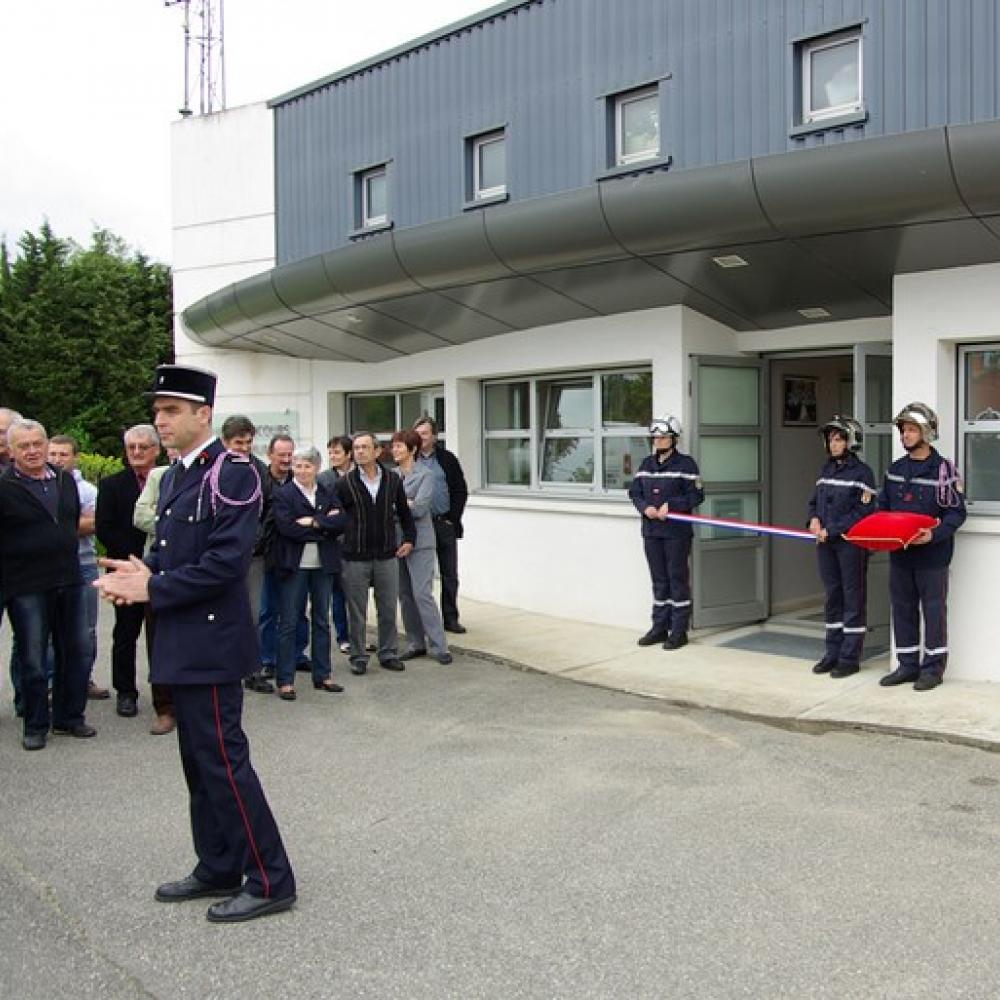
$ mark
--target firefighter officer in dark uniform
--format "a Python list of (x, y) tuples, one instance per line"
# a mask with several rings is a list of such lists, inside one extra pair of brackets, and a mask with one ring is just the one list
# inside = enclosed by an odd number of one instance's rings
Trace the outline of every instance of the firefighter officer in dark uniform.
[(690, 513), (705, 500), (698, 468), (691, 456), (677, 452), (677, 442), (682, 432), (679, 420), (672, 415), (653, 420), (649, 428), (653, 441), (654, 453), (644, 459), (630, 486), (629, 496), (642, 518), (642, 536), (653, 589), (652, 627), (637, 641), (641, 647), (662, 643), (665, 650), (674, 650), (686, 645), (691, 612), (691, 595), (689, 560), (693, 533), (691, 524), (668, 519), (669, 512)]
[(226, 896), (208, 908), (207, 919), (218, 922), (242, 921), (289, 908), (295, 901), (295, 880), (274, 819), (250, 759), (248, 742), (241, 725), (243, 679), (260, 662), (256, 630), (252, 627), (246, 579), (257, 532), (260, 507), (260, 478), (247, 456), (228, 452), (211, 431), (216, 375), (200, 369), (166, 364), (157, 369), (153, 398), (154, 422), (164, 444), (181, 455), (164, 477), (158, 502), (155, 541), (146, 561), (104, 561), (117, 571), (97, 581), (104, 597), (119, 604), (149, 601), (157, 619), (151, 667), (151, 681), (172, 686), (181, 759), (189, 792), (191, 825), (197, 864), (186, 878), (160, 885), (154, 897), (162, 902)]
[(873, 511), (877, 489), (871, 468), (858, 457), (863, 442), (863, 431), (859, 422), (850, 417), (837, 415), (820, 429), (829, 459), (821, 469), (808, 505), (808, 529), (816, 538), (819, 573), (825, 590), (825, 653), (812, 669), (815, 674), (829, 673), (832, 678), (847, 677), (859, 671), (866, 627), (866, 587), (868, 552), (842, 538), (852, 526)]
[[(894, 419), (905, 455), (888, 468), (878, 500), (880, 510), (916, 512), (933, 516), (941, 521), (936, 528), (925, 528), (907, 548), (890, 552), (890, 597), (898, 668), (880, 679), (880, 685), (888, 687), (913, 681), (914, 690), (928, 691), (942, 683), (948, 655), (947, 620), (947, 593), (949, 568), (954, 549), (954, 535), (966, 518), (963, 483), (954, 464), (939, 454), (932, 444), (938, 435), (938, 417), (932, 409), (919, 401), (906, 405)], [(923, 648), (921, 644), (921, 615), (923, 619)]]

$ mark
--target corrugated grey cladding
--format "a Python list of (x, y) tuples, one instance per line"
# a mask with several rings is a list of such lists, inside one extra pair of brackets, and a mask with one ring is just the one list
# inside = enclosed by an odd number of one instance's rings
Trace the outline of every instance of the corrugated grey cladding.
[[(536, 0), (276, 107), (277, 238), (280, 263), (345, 245), (355, 224), (352, 174), (365, 166), (389, 162), (390, 219), (399, 228), (459, 215), (465, 196), (463, 138), (474, 133), (505, 125), (508, 137), (508, 191), (517, 200), (589, 185), (606, 166), (605, 96), (667, 75), (661, 138), (677, 169), (946, 124), (1000, 118), (1000, 0)], [(865, 93), (869, 117), (863, 125), (790, 138), (792, 70), (790, 39), (864, 19)]]

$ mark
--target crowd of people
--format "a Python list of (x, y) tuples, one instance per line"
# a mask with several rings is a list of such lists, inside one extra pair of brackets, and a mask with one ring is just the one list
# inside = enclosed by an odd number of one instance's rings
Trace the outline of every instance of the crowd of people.
[[(248, 416), (229, 416), (217, 436), (211, 427), (217, 377), (201, 369), (164, 364), (150, 393), (155, 423), (134, 425), (124, 433), (125, 468), (93, 487), (77, 470), (78, 443), (8, 409), (0, 409), (0, 607), (7, 612), (13, 632), (11, 674), (25, 751), (42, 750), (51, 734), (86, 739), (97, 734), (85, 718), (88, 700), (111, 697), (95, 680), (98, 595), (114, 606), (111, 672), (118, 716), (138, 715), (137, 644), (144, 630), (149, 653), (154, 735), (177, 731), (197, 862), (190, 875), (158, 885), (154, 898), (167, 904), (218, 896), (205, 915), (214, 922), (237, 922), (288, 909), (296, 900), (295, 876), (251, 759), (241, 722), (244, 688), (294, 702), (296, 674), (307, 670), (317, 692), (340, 693), (345, 689), (334, 678), (334, 647), (346, 657), (352, 674), (366, 674), (373, 652), (381, 668), (396, 673), (417, 656), (452, 663), (446, 632), (459, 633), (457, 551), (468, 490), (458, 460), (438, 443), (436, 425), (428, 416), (382, 443), (369, 431), (329, 439), (326, 471), (318, 451), (281, 433), (269, 440), (266, 463), (251, 453), (256, 430)], [(965, 518), (962, 483), (954, 465), (935, 450), (937, 415), (926, 405), (912, 402), (894, 418), (905, 454), (887, 469), (881, 490), (861, 457), (862, 431), (856, 420), (838, 415), (820, 429), (826, 455), (806, 514), (825, 591), (826, 652), (812, 670), (838, 678), (858, 672), (864, 643), (867, 552), (851, 545), (850, 532), (873, 509), (924, 514), (928, 522), (891, 556), (889, 583), (898, 666), (879, 682), (929, 691), (941, 683), (947, 659), (946, 592), (954, 535)], [(628, 493), (638, 512), (653, 588), (652, 627), (638, 642), (676, 651), (687, 643), (692, 603), (689, 570), (693, 513), (705, 498), (696, 460), (677, 450), (682, 425), (669, 415), (650, 424), (653, 452), (638, 469)], [(367, 611), (373, 593), (378, 641), (368, 642)], [(440, 607), (432, 594), (435, 563), (442, 581)], [(397, 608), (405, 626), (405, 648), (399, 649)], [(95, 538), (107, 553), (98, 559)], [(164, 446), (169, 464), (158, 464)]]
[[(345, 688), (333, 678), (337, 651), (345, 656), (352, 674), (365, 674), (372, 652), (381, 668), (398, 673), (408, 660), (428, 656), (445, 665), (452, 662), (446, 632), (459, 633), (457, 550), (468, 487), (457, 459), (438, 442), (436, 423), (428, 416), (383, 443), (369, 432), (329, 439), (327, 469), (317, 450), (280, 433), (268, 442), (265, 462), (252, 454), (256, 430), (250, 418), (236, 414), (223, 422), (219, 436), (225, 450), (248, 457), (261, 483), (260, 514), (248, 578), (252, 620), (259, 634), (260, 657), (244, 682), (246, 689), (295, 701), (297, 672), (309, 672), (315, 690), (340, 694)], [(97, 656), (98, 576), (97, 541), (112, 561), (148, 557), (155, 537), (161, 484), (179, 454), (168, 446), (164, 465), (161, 437), (153, 423), (132, 426), (123, 434), (124, 468), (92, 485), (77, 470), (78, 444), (66, 434), (47, 437), (44, 427), (8, 409), (0, 411), (0, 463), (8, 475), (0, 490), (0, 506), (11, 511), (0, 545), (0, 570), (14, 636), (11, 672), (17, 714), (24, 718), (24, 748), (43, 749), (50, 731), (88, 738), (96, 732), (85, 720), (85, 701), (112, 697), (92, 676)], [(128, 719), (139, 715), (138, 644), (144, 633), (147, 654), (151, 659), (157, 618), (148, 602), (115, 603), (109, 671), (118, 715)], [(150, 684), (154, 736), (171, 733), (177, 724), (170, 685)], [(367, 641), (367, 615), (371, 590), (376, 611), (377, 643)], [(434, 599), (433, 584), (436, 567), (441, 577), (440, 606)], [(68, 540), (72, 531), (77, 565), (70, 565)], [(66, 677), (84, 675), (82, 702), (77, 679), (66, 686)], [(397, 629), (397, 607), (405, 629), (402, 645)]]

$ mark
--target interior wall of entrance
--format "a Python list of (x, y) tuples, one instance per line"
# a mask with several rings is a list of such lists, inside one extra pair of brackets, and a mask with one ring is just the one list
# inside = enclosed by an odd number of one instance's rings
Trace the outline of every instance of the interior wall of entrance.
[[(772, 358), (770, 366), (770, 498), (770, 519), (772, 523), (800, 528), (805, 526), (807, 507), (825, 452), (818, 432), (819, 426), (834, 415), (852, 413), (854, 369), (852, 354), (846, 353), (816, 357)], [(780, 539), (771, 539), (770, 603), (772, 614), (779, 614), (822, 603), (822, 587), (817, 572), (814, 548), (806, 542)]]

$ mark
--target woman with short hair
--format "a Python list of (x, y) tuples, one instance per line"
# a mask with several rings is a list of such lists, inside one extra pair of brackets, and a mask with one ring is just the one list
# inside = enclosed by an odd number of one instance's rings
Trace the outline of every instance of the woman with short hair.
[(315, 689), (328, 692), (343, 692), (343, 687), (333, 681), (330, 650), (330, 625), (329, 616), (331, 585), (341, 568), (340, 553), (336, 538), (346, 524), (346, 517), (336, 506), (334, 493), (317, 480), (321, 457), (314, 447), (300, 447), (293, 451), (291, 480), (275, 489), (271, 503), (276, 533), (272, 555), (280, 586), (280, 619), (276, 679), (281, 700), (295, 700), (295, 628), (308, 598), (310, 606), (312, 679)]
[(399, 562), (399, 599), (408, 647), (400, 658), (407, 661), (431, 653), (441, 664), (449, 664), (454, 660), (448, 649), (441, 617), (433, 595), (433, 577), (436, 560), (436, 539), (430, 511), (434, 482), (429, 470), (415, 461), (421, 442), (419, 435), (413, 430), (396, 431), (391, 440), (391, 453), (403, 482), (404, 491), (416, 526), (417, 538), (412, 552)]

